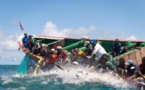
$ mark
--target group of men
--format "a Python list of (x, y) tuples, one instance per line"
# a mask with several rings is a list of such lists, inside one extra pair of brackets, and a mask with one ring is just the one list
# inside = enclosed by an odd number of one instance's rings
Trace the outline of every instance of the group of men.
[(61, 46), (57, 46), (57, 48), (55, 48), (57, 49), (51, 48), (48, 46), (44, 44), (38, 42), (34, 42), (32, 38), (33, 36), (31, 35), (27, 35), (27, 33), (25, 33), (23, 38), (22, 41), (23, 45), (25, 49), (23, 50), (25, 53), (30, 55), (33, 60), (35, 60), (35, 62), (39, 65), (40, 65), (41, 68), (45, 70), (48, 69), (49, 69), (54, 67), (54, 64), (57, 64), (58, 66), (58, 62), (56, 61), (60, 61), (59, 62), (67, 58), (67, 53), (64, 51), (63, 51)]
[(92, 52), (91, 57), (92, 59), (93, 55), (96, 55), (98, 57), (99, 63), (98, 62), (96, 66), (97, 70), (99, 68), (103, 68), (103, 69), (108, 71), (109, 70), (114, 71), (112, 72), (118, 73), (121, 77), (122, 78), (128, 80), (128, 81), (133, 80), (138, 77), (143, 77), (141, 78), (145, 79), (143, 75), (145, 74), (145, 57), (142, 58), (142, 63), (140, 65), (134, 64), (136, 63), (132, 60), (128, 60), (126, 63), (124, 58), (120, 58), (118, 61), (119, 62), (114, 62), (112, 61), (116, 61), (118, 60), (112, 60), (111, 56), (112, 57), (113, 56), (117, 56), (122, 54), (128, 51), (128, 50), (127, 46), (124, 46), (122, 50), (121, 47), (122, 47), (121, 44), (117, 38), (112, 44), (112, 52), (114, 53), (113, 55), (111, 54), (112, 55), (107, 54), (107, 53), (103, 47), (98, 43), (97, 42)]
[[(126, 45), (122, 51), (121, 46), (121, 44), (117, 38), (114, 43), (112, 45), (112, 51), (113, 51), (111, 55), (109, 55), (106, 51), (100, 44), (97, 40), (85, 40), (85, 42), (84, 46), (86, 47), (85, 51), (81, 50), (80, 50), (77, 48), (71, 50), (71, 55), (69, 58), (71, 62), (77, 62), (78, 64), (82, 64), (87, 63), (91, 66), (93, 66), (97, 69), (99, 69), (101, 68), (107, 71), (110, 70), (116, 73), (121, 74), (119, 75), (123, 78), (128, 78), (128, 80), (131, 80), (137, 76), (140, 76), (144, 78), (143, 75), (144, 73), (145, 75), (145, 58), (143, 58), (142, 63), (140, 66), (136, 65), (133, 61), (134, 60), (129, 60), (126, 64), (125, 61), (123, 58), (119, 59), (119, 61), (118, 63), (114, 62), (116, 63), (112, 62), (115, 61), (111, 59), (112, 56), (116, 56), (121, 54), (127, 52), (127, 48)], [(36, 60), (36, 62), (40, 62), (39, 63), (42, 68), (46, 68), (51, 66), (58, 65), (59, 63), (64, 61), (68, 59), (67, 52), (62, 49), (62, 46), (57, 46), (57, 48), (55, 49), (45, 45), (43, 45), (40, 43), (33, 42), (32, 37), (31, 35), (28, 36), (25, 32), (24, 36), (23, 40), (22, 38), (23, 46), (28, 49), (27, 50), (26, 53), (30, 54), (34, 59), (38, 59), (38, 56), (42, 57), (42, 58), (41, 62)], [(95, 64), (94, 63), (96, 59), (97, 56), (97, 60)]]

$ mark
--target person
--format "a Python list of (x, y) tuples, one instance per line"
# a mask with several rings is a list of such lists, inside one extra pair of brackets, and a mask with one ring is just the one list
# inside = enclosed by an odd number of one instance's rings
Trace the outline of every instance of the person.
[(49, 59), (47, 56), (46, 64), (47, 62), (48, 64), (56, 61), (57, 59), (57, 55), (55, 54), (50, 54), (50, 55)]
[(117, 56), (115, 52), (111, 52), (112, 57), (113, 57)]
[(92, 41), (91, 39), (91, 43), (93, 50), (97, 42), (97, 40), (93, 39)]
[(126, 53), (128, 51), (128, 47), (126, 46), (125, 45), (121, 53), (122, 54)]
[(96, 56), (97, 56), (99, 61), (101, 60), (102, 55), (106, 54), (107, 56), (107, 53), (105, 49), (98, 43), (100, 42), (97, 42), (92, 53), (90, 57), (90, 62), (91, 64)]
[(85, 45), (86, 49), (85, 52), (87, 56), (90, 56), (92, 54), (93, 50), (93, 48), (91, 46), (90, 41), (85, 41)]
[(57, 55), (56, 54), (52, 54), (48, 53), (46, 57), (45, 55), (45, 61), (43, 63), (42, 69), (43, 71), (47, 71), (53, 68), (57, 63)]
[(104, 70), (102, 71), (106, 71), (110, 70), (114, 72), (116, 72), (116, 68), (114, 64), (108, 59), (108, 55), (107, 54), (103, 54), (101, 58), (103, 60), (100, 60), (98, 65), (95, 67), (98, 69), (102, 68)]
[(113, 52), (117, 53), (116, 54), (116, 56), (120, 55), (121, 51), (121, 42), (120, 44), (119, 39), (116, 39), (114, 43), (112, 45)]
[(71, 50), (71, 54), (70, 58), (72, 62), (77, 60), (77, 54), (74, 49)]
[(117, 66), (117, 71), (119, 75), (123, 78), (124, 78), (125, 74), (125, 68), (126, 70), (125, 62), (124, 58), (120, 58), (119, 60), (119, 64)]
[(26, 48), (28, 48), (28, 41), (29, 39), (27, 33), (24, 33), (24, 36), (22, 40), (23, 46)]
[[(34, 53), (30, 52), (31, 51), (27, 49), (26, 51), (25, 49), (25, 53), (28, 54), (37, 62), (36, 67), (37, 67), (43, 69), (41, 70), (46, 71), (47, 69), (47, 71), (53, 68), (57, 63), (57, 55), (55, 54), (50, 54), (48, 51), (46, 56), (36, 55)], [(38, 69), (36, 68), (35, 68), (34, 72), (35, 70), (37, 73)]]
[(61, 46), (57, 46), (57, 50), (56, 48), (57, 52), (57, 56), (58, 60), (65, 60), (67, 58), (67, 54), (63, 51)]
[(45, 57), (45, 56), (47, 52), (47, 48), (44, 44), (44, 47), (42, 44), (42, 47), (40, 49), (40, 56)]
[(35, 55), (39, 55), (41, 51), (39, 44), (34, 42), (34, 47), (33, 45), (32, 51)]
[(77, 49), (79, 48), (75, 48), (75, 52), (77, 55), (77, 59), (78, 63), (83, 64), (85, 62), (86, 56), (85, 52), (82, 52), (84, 51)]
[(142, 63), (138, 66), (140, 66), (140, 70), (142, 74), (145, 74), (145, 57), (142, 58)]
[(33, 35), (28, 35), (28, 41), (31, 40), (32, 40)]
[(29, 50), (32, 52), (33, 48), (35, 45), (32, 39), (30, 39), (27, 44)]
[(125, 63), (126, 65), (127, 74), (126, 72), (127, 81), (128, 79), (129, 81), (134, 79), (138, 76), (137, 75), (142, 77), (144, 80), (144, 77), (140, 71), (139, 66), (134, 63), (133, 60), (129, 60)]
[(55, 49), (53, 48), (51, 48), (50, 53), (52, 54), (56, 54), (57, 53)]

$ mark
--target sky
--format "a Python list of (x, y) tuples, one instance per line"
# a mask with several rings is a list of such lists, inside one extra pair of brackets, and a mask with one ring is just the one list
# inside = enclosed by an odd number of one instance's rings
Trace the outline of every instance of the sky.
[[(80, 38), (83, 37), (95, 38), (108, 39), (115, 39), (117, 38), (123, 40), (144, 40), (145, 26), (145, 0), (0, 0), (0, 64), (19, 64), (21, 61), (24, 55), (23, 51), (18, 51), (17, 38), (21, 33), (27, 32), (28, 34), (43, 35), (55, 36), (76, 37)], [(25, 30), (21, 32), (21, 30), (18, 23), (20, 21)]]

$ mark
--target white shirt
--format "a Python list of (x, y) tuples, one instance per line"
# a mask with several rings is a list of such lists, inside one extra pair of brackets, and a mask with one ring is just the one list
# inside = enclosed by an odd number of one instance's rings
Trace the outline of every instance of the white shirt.
[(98, 43), (96, 43), (96, 44), (92, 53), (92, 54), (96, 54), (96, 55), (98, 58), (99, 60), (101, 58), (103, 54), (107, 54), (107, 53), (103, 47)]

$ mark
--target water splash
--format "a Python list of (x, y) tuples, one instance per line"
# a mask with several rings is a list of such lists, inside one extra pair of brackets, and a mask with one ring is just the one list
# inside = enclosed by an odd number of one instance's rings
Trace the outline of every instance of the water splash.
[[(99, 86), (106, 86), (114, 88), (131, 88), (135, 87), (124, 81), (117, 79), (120, 77), (116, 76), (115, 76), (110, 73), (100, 73), (100, 71), (97, 71), (90, 67), (77, 66), (76, 64), (76, 66), (68, 67), (64, 67), (63, 66), (64, 70), (59, 69), (58, 67), (54, 67), (53, 69), (48, 72), (44, 72), (40, 71), (41, 72), (37, 75), (36, 76), (32, 75), (21, 75), (17, 74), (13, 75), (6, 75), (4, 74), (0, 76), (0, 81), (2, 84), (2, 88), (8, 88), (5, 90), (20, 90), (18, 89), (24, 90), (22, 89), (30, 90), (39, 88), (40, 89), (45, 90), (45, 88), (49, 87), (53, 87), (54, 89), (58, 90), (60, 90), (54, 87), (62, 87), (62, 85), (65, 85), (66, 90), (74, 85), (75, 85), (79, 87), (82, 87), (77, 85), (83, 85), (83, 88), (85, 85), (85, 89), (87, 85), (92, 86), (88, 88), (92, 88), (95, 87), (95, 88)], [(44, 89), (41, 88), (44, 87)], [(64, 90), (64, 89), (65, 88), (61, 89)]]
[[(56, 67), (52, 70), (51, 70), (48, 72), (42, 72), (37, 75), (38, 76), (51, 75), (55, 75), (56, 80), (58, 78), (60, 78), (62, 81), (62, 83), (80, 84), (86, 83), (90, 83), (102, 85), (105, 85), (117, 88), (131, 88), (136, 86), (133, 86), (123, 80), (120, 80), (118, 76), (117, 75), (115, 76), (111, 74), (113, 73), (102, 73), (98, 71), (93, 70), (91, 67), (87, 67), (77, 66), (75, 67), (65, 67), (64, 70), (60, 70), (60, 69)], [(44, 83), (42, 84), (48, 83), (47, 81), (41, 83)]]

